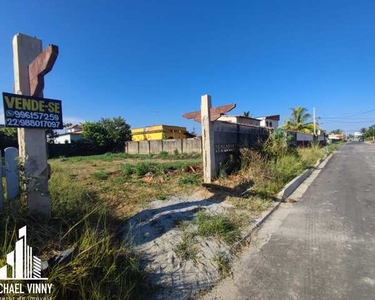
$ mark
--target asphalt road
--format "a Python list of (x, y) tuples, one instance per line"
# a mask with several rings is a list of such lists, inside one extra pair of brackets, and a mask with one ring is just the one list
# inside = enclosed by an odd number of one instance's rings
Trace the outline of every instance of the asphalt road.
[(233, 277), (225, 279), (213, 290), (202, 298), (207, 299), (277, 299), (351, 299), (355, 300), (366, 299), (375, 299), (375, 146), (362, 143), (349, 143), (341, 147), (328, 163), (298, 202), (284, 205), (265, 224), (259, 232), (257, 241), (243, 253), (233, 267)]

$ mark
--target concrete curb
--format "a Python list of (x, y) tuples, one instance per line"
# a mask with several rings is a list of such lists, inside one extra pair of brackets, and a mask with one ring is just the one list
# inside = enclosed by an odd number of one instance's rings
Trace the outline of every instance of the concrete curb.
[(312, 172), (319, 168), (321, 165), (325, 166), (333, 155), (333, 153), (318, 160), (314, 167), (306, 170), (300, 175), (296, 177), (285, 186), (278, 194), (275, 198), (275, 201), (272, 207), (268, 210), (262, 213), (259, 218), (256, 219), (254, 223), (249, 229), (245, 236), (241, 238), (241, 240), (236, 243), (231, 247), (230, 252), (234, 253), (245, 243), (251, 238), (252, 233), (262, 225), (273, 213), (273, 212), (277, 210), (281, 203), (283, 203), (303, 182), (310, 176)]
[(291, 181), (277, 194), (276, 198), (280, 201), (285, 201), (302, 183), (310, 176), (313, 171), (317, 169), (322, 162), (329, 157), (330, 160), (330, 156), (326, 156), (318, 160), (314, 167), (306, 170), (301, 174), (296, 177)]

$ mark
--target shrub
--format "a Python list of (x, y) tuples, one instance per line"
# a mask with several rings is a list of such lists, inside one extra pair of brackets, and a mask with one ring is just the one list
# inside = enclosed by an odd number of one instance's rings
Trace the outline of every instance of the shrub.
[(140, 162), (135, 165), (135, 169), (134, 170), (136, 175), (139, 176), (143, 176), (150, 171), (152, 166), (150, 162)]
[(273, 157), (277, 157), (285, 155), (294, 151), (295, 149), (292, 144), (292, 137), (285, 131), (277, 129), (272, 133), (269, 136), (267, 140), (264, 144), (262, 149), (265, 154), (271, 158)]
[(120, 171), (122, 175), (127, 176), (128, 176), (134, 173), (134, 170), (132, 165), (128, 163), (125, 163), (120, 165)]

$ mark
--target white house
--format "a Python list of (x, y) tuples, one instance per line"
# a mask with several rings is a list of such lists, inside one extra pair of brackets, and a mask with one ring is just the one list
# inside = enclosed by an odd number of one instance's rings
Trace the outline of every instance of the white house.
[(83, 131), (81, 126), (80, 124), (76, 124), (69, 127), (67, 129), (66, 133), (60, 134), (59, 135), (59, 136), (54, 139), (54, 143), (57, 144), (69, 144), (75, 141), (77, 141), (81, 139), (83, 137), (81, 136)]
[(249, 117), (243, 116), (237, 116), (223, 115), (218, 118), (218, 121), (231, 122), (229, 123), (242, 124), (247, 125), (260, 126), (260, 121), (257, 119)]
[(269, 116), (257, 117), (256, 119), (260, 121), (260, 126), (263, 127), (274, 128), (274, 129), (278, 128), (280, 119), (280, 115), (273, 115)]

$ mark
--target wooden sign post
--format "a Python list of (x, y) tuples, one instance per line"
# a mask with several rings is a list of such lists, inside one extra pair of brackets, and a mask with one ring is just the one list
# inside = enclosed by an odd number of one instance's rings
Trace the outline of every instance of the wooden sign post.
[[(49, 167), (47, 163), (47, 158), (46, 129), (30, 128), (18, 128), (18, 137), (20, 160), (24, 167), (24, 171), (26, 179), (26, 194), (28, 206), (31, 212), (48, 217), (51, 212), (51, 206), (48, 191), (48, 187)], [(22, 34), (16, 34), (13, 39), (14, 89), (15, 93), (21, 95), (43, 97), (44, 80), (44, 76), (51, 70), (58, 55), (58, 46), (50, 45), (42, 52), (42, 41), (36, 38)]]

